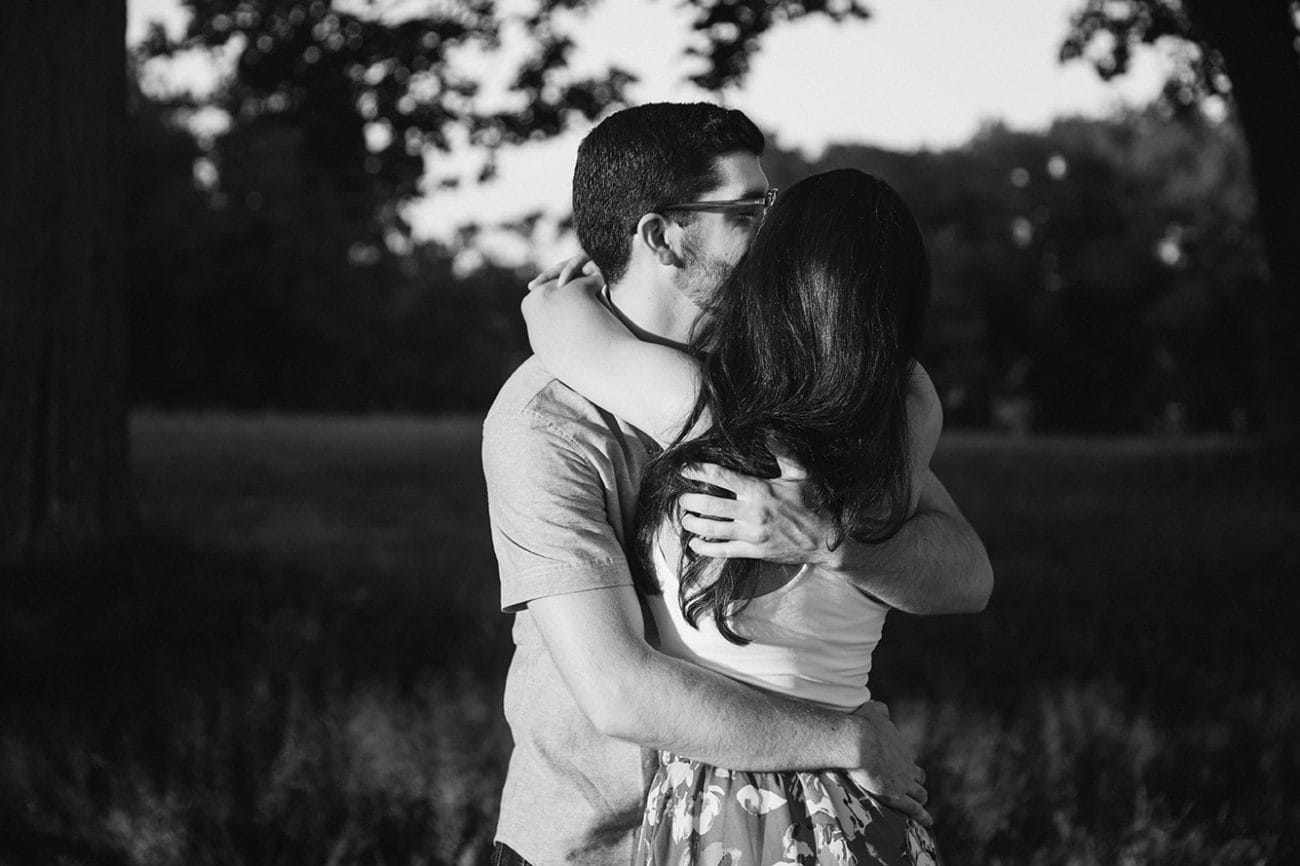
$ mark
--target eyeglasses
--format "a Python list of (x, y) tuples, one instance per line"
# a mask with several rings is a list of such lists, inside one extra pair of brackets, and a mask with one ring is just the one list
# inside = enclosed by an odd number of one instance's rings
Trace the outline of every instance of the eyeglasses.
[(756, 216), (764, 217), (775, 201), (778, 193), (778, 188), (769, 188), (762, 197), (730, 200), (712, 200), (676, 203), (659, 208), (660, 211), (680, 210), (691, 211), (713, 211), (725, 213), (735, 213), (747, 211), (757, 211)]

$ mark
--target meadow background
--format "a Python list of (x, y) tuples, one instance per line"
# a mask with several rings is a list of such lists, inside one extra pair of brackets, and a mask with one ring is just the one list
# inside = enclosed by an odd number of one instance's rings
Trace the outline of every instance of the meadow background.
[[(0, 864), (479, 864), (490, 844), (510, 740), (498, 707), (510, 653), (510, 617), (500, 614), (478, 454), (480, 418), (144, 415), (132, 419), (133, 464), (145, 531), (121, 561), (65, 573), (30, 573), (3, 585), (0, 612)], [(889, 619), (873, 685), (920, 751), (944, 848), (953, 864), (1281, 864), (1300, 854), (1300, 693), (1296, 687), (1300, 508), (1273, 485), (1270, 468), (1252, 444), (1223, 438), (1090, 440), (945, 434), (935, 466), (987, 543), (998, 581), (989, 610), (976, 616)]]
[[(770, 135), (764, 163), (773, 186), (845, 165), (880, 175), (910, 202), (932, 253), (934, 284), (921, 359), (935, 378), (949, 422), (936, 467), (987, 544), (998, 580), (989, 610), (973, 617), (891, 618), (872, 684), (919, 750), (950, 864), (1251, 864), (1300, 862), (1300, 387), (1300, 173), (1292, 131), (1300, 125), (1300, 0), (1007, 0), (978, 4), (870, 0), (149, 0), (0, 1), (0, 562), (0, 865), (476, 864), (486, 857), (511, 740), (499, 709), (512, 623), (500, 613), (478, 454), (482, 411), (529, 349), (517, 308), (522, 285), (557, 251), (575, 249), (566, 184), (578, 139), (609, 111), (645, 101), (706, 99), (747, 108)], [(1116, 85), (1126, 101), (1081, 103), (1063, 68)]]

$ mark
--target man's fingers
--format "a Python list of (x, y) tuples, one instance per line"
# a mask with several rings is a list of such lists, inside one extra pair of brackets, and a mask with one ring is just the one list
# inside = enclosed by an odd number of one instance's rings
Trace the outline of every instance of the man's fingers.
[(916, 773), (915, 777), (918, 782), (923, 785), (926, 780), (926, 774), (923, 768), (919, 766), (915, 767)]
[(752, 540), (743, 538), (739, 527), (733, 522), (701, 517), (691, 514), (684, 514), (681, 520), (681, 526), (698, 537), (714, 540)]
[(790, 481), (802, 481), (808, 478), (807, 470), (791, 456), (779, 450), (771, 449), (780, 470), (780, 479)]
[(933, 820), (920, 803), (910, 797), (893, 795), (875, 794), (877, 798), (886, 805), (904, 813), (926, 826), (932, 826)]
[(757, 551), (753, 545), (743, 541), (707, 541), (696, 535), (688, 541), (688, 546), (696, 553), (703, 556), (722, 559), (739, 558), (760, 558)]
[(706, 463), (701, 463), (688, 466), (681, 470), (681, 475), (689, 479), (707, 483), (730, 490), (739, 496), (761, 482), (751, 477), (716, 464)]
[(924, 826), (933, 827), (933, 818), (923, 806), (913, 798), (905, 796), (883, 795), (876, 795), (879, 800), (889, 806), (906, 814), (920, 823)]
[[(761, 529), (740, 522), (702, 517), (686, 513), (681, 520), (682, 526), (697, 537), (717, 541), (738, 541), (757, 545), (769, 540)], [(756, 551), (747, 555), (761, 558), (761, 553)]]
[(882, 702), (874, 700), (869, 700), (853, 711), (854, 715), (865, 717), (884, 716), (882, 717), (889, 720), (889, 711), (887, 705)]
[(846, 770), (846, 773), (850, 780), (863, 790), (866, 791), (871, 791), (871, 783), (869, 777), (864, 769), (858, 768)]
[(928, 793), (924, 787), (917, 783), (913, 783), (907, 787), (907, 796), (923, 806), (928, 800)]
[(737, 500), (724, 498), (701, 493), (688, 493), (680, 495), (678, 502), (682, 510), (708, 516), (734, 519), (739, 512), (740, 507)]
[(711, 518), (701, 518), (692, 514), (681, 515), (681, 524), (683, 528), (701, 538), (707, 538), (711, 541), (741, 541), (758, 542), (760, 538), (755, 538), (753, 530), (731, 520), (715, 520)]

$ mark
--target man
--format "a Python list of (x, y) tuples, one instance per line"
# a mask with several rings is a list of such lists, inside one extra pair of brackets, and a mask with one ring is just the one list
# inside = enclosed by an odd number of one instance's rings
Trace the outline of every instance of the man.
[[(872, 702), (851, 716), (768, 695), (655, 651), (625, 557), (639, 480), (653, 446), (652, 439), (567, 389), (531, 358), (507, 381), (484, 423), (484, 456), (494, 543), (501, 570), (503, 610), (515, 612), (515, 652), (506, 685), (506, 715), (516, 742), (502, 799), (494, 863), (618, 863), (630, 860), (657, 749), (724, 766), (751, 770), (863, 767), (869, 788), (886, 802), (925, 821), (923, 775), (881, 705)], [(633, 331), (645, 339), (684, 343), (705, 302), (743, 253), (761, 216), (768, 185), (759, 163), (764, 137), (743, 114), (709, 105), (663, 105), (627, 109), (603, 121), (581, 145), (574, 180), (574, 209), (579, 239), (607, 280), (611, 305)], [(892, 541), (869, 547), (847, 542), (831, 550), (829, 523), (803, 506), (797, 477), (760, 481), (713, 468), (704, 475), (736, 492), (737, 499), (716, 499), (702, 512), (727, 519), (692, 545), (705, 554), (827, 564), (895, 608), (920, 613), (978, 611), (987, 600), (992, 578), (982, 546), (936, 478), (928, 478), (918, 513)]]

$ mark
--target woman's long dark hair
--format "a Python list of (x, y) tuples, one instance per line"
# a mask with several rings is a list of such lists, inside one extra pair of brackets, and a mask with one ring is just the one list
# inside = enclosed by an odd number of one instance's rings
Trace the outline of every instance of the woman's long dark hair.
[[(637, 577), (644, 591), (658, 593), (652, 557), (657, 535), (666, 520), (678, 520), (677, 497), (701, 486), (679, 475), (686, 465), (710, 461), (753, 476), (771, 478), (779, 474), (773, 451), (786, 452), (808, 471), (809, 506), (831, 516), (839, 536), (872, 543), (892, 536), (905, 519), (910, 497), (910, 443), (906, 403), (912, 360), (918, 347), (929, 286), (929, 266), (920, 232), (908, 208), (894, 190), (878, 178), (848, 168), (811, 176), (780, 193), (744, 257), (717, 293), (690, 347), (702, 361), (702, 387), (687, 430), (707, 410), (712, 424), (698, 439), (679, 438), (650, 464), (642, 481), (637, 522)], [(758, 560), (713, 560), (695, 555), (686, 544), (690, 534), (682, 529), (679, 602), (686, 620), (696, 627), (700, 614), (712, 614), (721, 633), (732, 643), (748, 643), (731, 626), (757, 589)]]

